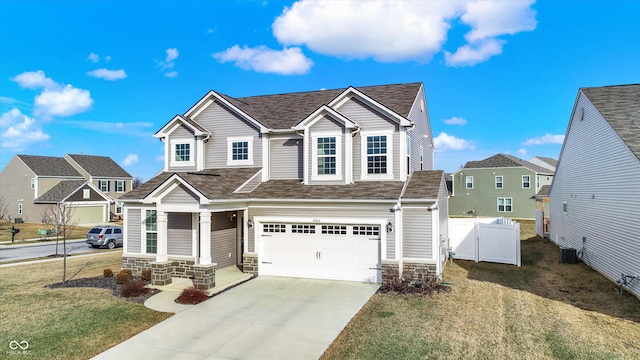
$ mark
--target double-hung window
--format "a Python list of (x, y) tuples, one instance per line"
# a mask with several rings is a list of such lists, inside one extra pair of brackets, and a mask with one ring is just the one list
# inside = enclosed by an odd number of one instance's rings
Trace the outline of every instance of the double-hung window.
[(178, 139), (170, 141), (171, 152), (170, 157), (170, 166), (195, 166), (195, 145), (193, 139)]
[(125, 181), (123, 180), (116, 180), (115, 183), (115, 190), (117, 193), (121, 193), (125, 192)]
[(522, 188), (525, 189), (529, 189), (531, 186), (531, 177), (528, 175), (523, 175), (522, 178)]
[(503, 176), (495, 176), (495, 188), (498, 189), (502, 189), (503, 187)]
[(340, 180), (342, 177), (342, 139), (341, 134), (319, 134), (312, 137), (312, 179), (317, 180)]
[(110, 190), (110, 182), (107, 180), (98, 180), (98, 188), (103, 192), (109, 192)]
[(512, 202), (513, 202), (511, 197), (498, 197), (497, 200), (497, 211), (500, 212), (512, 212), (512, 206), (513, 206)]
[(362, 177), (374, 179), (387, 179), (392, 178), (392, 132), (386, 133), (366, 133), (362, 134), (362, 151), (363, 155), (362, 168)]
[(466, 176), (465, 188), (468, 189), (473, 189), (473, 176)]
[(253, 137), (238, 137), (236, 138), (227, 138), (227, 165), (253, 165)]
[(145, 226), (146, 244), (146, 253), (153, 254), (157, 253), (157, 214), (156, 210), (146, 210)]

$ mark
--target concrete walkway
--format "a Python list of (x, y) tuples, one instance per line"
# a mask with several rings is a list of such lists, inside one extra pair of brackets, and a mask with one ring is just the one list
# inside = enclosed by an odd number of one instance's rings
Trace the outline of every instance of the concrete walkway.
[(353, 317), (377, 290), (378, 285), (352, 282), (261, 276), (229, 290), (202, 303), (185, 310), (95, 357), (95, 359), (295, 359), (318, 359)]

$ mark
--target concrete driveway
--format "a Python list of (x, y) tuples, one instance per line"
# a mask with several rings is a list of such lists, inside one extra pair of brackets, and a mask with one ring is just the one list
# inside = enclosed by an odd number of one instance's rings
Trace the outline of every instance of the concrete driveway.
[(350, 282), (261, 276), (181, 312), (99, 355), (94, 359), (318, 359), (353, 317), (377, 290), (378, 285)]

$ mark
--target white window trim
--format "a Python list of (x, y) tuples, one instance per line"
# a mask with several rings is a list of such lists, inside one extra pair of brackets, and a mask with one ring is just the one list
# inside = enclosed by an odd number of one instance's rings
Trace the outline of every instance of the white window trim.
[(562, 210), (563, 214), (568, 214), (568, 203), (567, 201), (563, 201), (562, 204)]
[[(142, 224), (142, 232), (141, 232), (143, 239), (142, 244), (141, 253), (146, 254), (150, 254), (157, 255), (158, 249), (158, 239), (157, 216), (157, 211), (158, 210), (154, 209), (144, 208), (141, 215), (143, 219)], [(151, 230), (147, 230), (146, 224), (147, 215), (147, 211), (156, 211), (156, 231)], [(156, 233), (156, 253), (151, 253), (147, 252), (147, 233)]]
[[(504, 176), (500, 175), (497, 175), (496, 174), (494, 183), (495, 189), (499, 189), (500, 190), (504, 189)], [(501, 178), (500, 185), (501, 183), (501, 187), (498, 187), (498, 178)]]
[[(466, 176), (465, 179), (465, 189), (474, 189), (474, 180), (473, 176)], [(471, 178), (471, 187), (469, 187), (467, 186), (468, 182), (467, 179), (470, 178)]]
[(83, 189), (83, 199), (90, 199), (90, 191), (92, 190), (88, 189)]
[[(513, 212), (513, 198), (511, 197), (498, 197), (497, 200), (497, 212)], [(504, 205), (505, 209), (504, 211), (500, 211), (499, 208), (500, 204), (499, 203), (500, 199), (504, 199), (505, 201)], [(507, 205), (506, 202), (507, 198), (508, 199), (510, 200), (510, 204), (511, 210), (506, 210)]]
[[(312, 173), (311, 180), (342, 180), (342, 160), (343, 156), (342, 151), (342, 132), (332, 132), (330, 133), (314, 133), (312, 137), (311, 148), (312, 146)], [(318, 174), (318, 157), (317, 144), (318, 138), (325, 138), (328, 137), (334, 137), (336, 140), (336, 174)]]
[[(525, 189), (530, 189), (531, 187), (531, 176), (529, 175), (522, 175), (522, 188)], [(525, 182), (524, 178), (527, 177), (529, 178), (528, 184), (529, 182), (529, 186), (527, 187), (524, 186)]]
[[(191, 139), (177, 139), (173, 140), (170, 140), (169, 155), (169, 162), (170, 166), (174, 167), (178, 167), (195, 166), (195, 140)], [(175, 161), (175, 146), (180, 144), (189, 144), (190, 157), (188, 161)]]
[[(253, 154), (253, 145), (254, 139), (252, 135), (247, 137), (231, 137), (227, 138), (227, 165), (254, 165)], [(248, 142), (248, 160), (232, 160), (232, 146), (234, 142)]]
[(31, 189), (35, 189), (35, 178), (31, 178), (30, 187)]
[(22, 203), (18, 203), (18, 214), (21, 215), (23, 214), (23, 205)]
[[(125, 181), (123, 180), (116, 180), (114, 181), (115, 191), (117, 193), (124, 193), (125, 185)], [(118, 190), (119, 186), (117, 185), (121, 184), (121, 190)]]
[[(101, 180), (97, 180), (97, 185), (98, 189), (102, 192), (109, 192), (109, 187), (108, 180), (104, 180), (100, 179)], [(106, 185), (104, 191), (103, 189), (103, 185)]]
[[(393, 151), (393, 131), (361, 131), (361, 180), (394, 180), (393, 167), (393, 160), (394, 156)], [(387, 159), (387, 174), (368, 174), (367, 149), (367, 137), (371, 136), (387, 136), (387, 151), (386, 155)]]

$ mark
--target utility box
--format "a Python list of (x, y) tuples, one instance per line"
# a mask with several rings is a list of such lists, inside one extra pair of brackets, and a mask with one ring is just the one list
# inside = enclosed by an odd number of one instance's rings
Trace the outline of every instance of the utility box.
[(575, 264), (577, 261), (577, 252), (575, 248), (567, 248), (561, 247), (560, 250), (560, 263), (567, 264)]
[(23, 218), (15, 218), (14, 221), (14, 223), (18, 224), (19, 223), (23, 223)]

